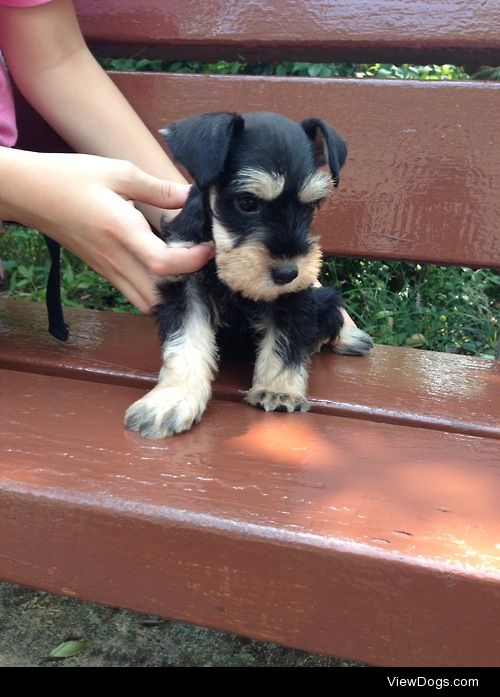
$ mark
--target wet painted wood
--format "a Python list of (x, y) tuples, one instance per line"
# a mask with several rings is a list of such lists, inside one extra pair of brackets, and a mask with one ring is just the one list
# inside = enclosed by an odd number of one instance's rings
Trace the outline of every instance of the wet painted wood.
[[(314, 412), (328, 414), (344, 414), (352, 417), (455, 431), (500, 439), (500, 361), (377, 345), (371, 356), (361, 358), (323, 354), (313, 360), (308, 393)], [(0, 301), (0, 366), (17, 370), (123, 385), (140, 387), (145, 391), (154, 385), (160, 365), (160, 353), (156, 327), (152, 318), (66, 308), (65, 313), (71, 327), (70, 340), (66, 343), (59, 342), (47, 333), (46, 311), (43, 305), (4, 299)], [(215, 397), (240, 402), (251, 383), (252, 361), (232, 360), (227, 356), (221, 363), (221, 371), (214, 385)]]
[(214, 400), (202, 422), (189, 433), (163, 442), (145, 441), (122, 428), (124, 408), (141, 394), (139, 389), (0, 370), (0, 578), (54, 592), (213, 627), (316, 652), (344, 656), (382, 665), (498, 665), (500, 588), (500, 464), (496, 440), (313, 414), (265, 414), (244, 405)]
[[(318, 213), (315, 223), (325, 254), (500, 267), (500, 145), (500, 131), (497, 117), (500, 100), (500, 83), (453, 83), (345, 80), (144, 74), (114, 74), (113, 79), (154, 133), (173, 120), (204, 111), (224, 110), (241, 112), (263, 110), (278, 111), (297, 121), (312, 115), (322, 117), (334, 126), (349, 142), (349, 156), (341, 176), (341, 184)], [(24, 108), (20, 108), (22, 147), (60, 149), (60, 145), (39, 127), (40, 120)]]
[(253, 61), (290, 60), (316, 61), (387, 62), (483, 63), (497, 64), (500, 50), (500, 20), (497, 0), (487, 0), (479, 3), (468, 0), (442, 0), (432, 3), (432, 12), (426, 0), (394, 0), (388, 4), (386, 0), (317, 0), (310, 2), (295, 0), (232, 2), (217, 0), (202, 6), (195, 0), (161, 2), (146, 0), (76, 0), (76, 6), (85, 36), (100, 52), (110, 55), (133, 55), (139, 48), (143, 49), (140, 55), (161, 56), (172, 60), (189, 59), (216, 60), (222, 58)]

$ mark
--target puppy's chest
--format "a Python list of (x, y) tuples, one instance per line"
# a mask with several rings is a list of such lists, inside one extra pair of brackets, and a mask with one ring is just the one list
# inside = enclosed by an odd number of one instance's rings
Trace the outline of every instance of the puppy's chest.
[(212, 260), (204, 269), (201, 274), (201, 291), (205, 299), (209, 303), (213, 324), (217, 331), (221, 343), (237, 345), (241, 348), (246, 344), (253, 344), (256, 326), (260, 325), (263, 315), (266, 311), (266, 304), (253, 302), (233, 291), (218, 278), (215, 264)]

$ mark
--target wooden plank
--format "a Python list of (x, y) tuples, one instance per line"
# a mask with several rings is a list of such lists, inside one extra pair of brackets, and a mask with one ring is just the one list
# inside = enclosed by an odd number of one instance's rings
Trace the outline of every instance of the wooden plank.
[(10, 581), (76, 597), (209, 626), (312, 651), (348, 657), (383, 665), (499, 665), (500, 529), (498, 514), (500, 491), (498, 444), (489, 439), (311, 414), (265, 414), (236, 403), (213, 401), (202, 423), (187, 434), (162, 442), (145, 441), (123, 430), (122, 417), (126, 406), (141, 394), (137, 389), (9, 371), (0, 371), (0, 578)]
[(229, 3), (219, 0), (201, 6), (196, 0), (171, 0), (167, 2), (142, 0), (75, 0), (85, 37), (104, 54), (131, 55), (142, 48), (140, 55), (153, 55), (178, 60), (186, 58), (212, 60), (223, 58), (264, 62), (274, 60), (377, 62), (414, 62), (461, 63), (465, 62), (498, 64), (500, 49), (500, 22), (497, 1), (491, 0), (475, 3), (465, 0), (442, 0), (433, 3), (431, 12), (426, 1), (392, 0), (389, 6), (386, 0), (353, 0), (302, 2), (298, 0), (276, 0), (271, 3), (262, 0)]
[[(365, 358), (325, 355), (314, 358), (308, 392), (314, 412), (339, 415), (500, 438), (500, 361), (383, 346), (377, 346), (372, 354)], [(149, 389), (155, 382), (160, 363), (160, 355), (156, 329), (152, 318), (66, 308), (66, 317), (71, 326), (70, 340), (66, 345), (52, 338), (46, 331), (47, 320), (44, 306), (4, 299), (0, 303), (0, 366), (6, 368)], [(249, 361), (226, 360), (222, 360), (221, 371), (214, 385), (215, 397), (239, 402), (251, 383), (252, 367)]]
[[(204, 111), (278, 111), (296, 120), (312, 115), (322, 117), (333, 125), (349, 142), (349, 156), (338, 188), (319, 212), (315, 225), (326, 254), (500, 267), (500, 176), (500, 133), (497, 116), (500, 97), (500, 83), (439, 83), (431, 82), (338, 80), (119, 73), (112, 77), (153, 132), (173, 120)], [(22, 145), (30, 150), (51, 146), (50, 138), (44, 139), (32, 118), (21, 108)]]

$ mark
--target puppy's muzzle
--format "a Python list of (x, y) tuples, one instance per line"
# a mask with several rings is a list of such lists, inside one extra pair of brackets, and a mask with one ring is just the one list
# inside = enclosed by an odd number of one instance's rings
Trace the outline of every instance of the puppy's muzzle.
[(294, 265), (281, 265), (283, 266), (274, 267), (271, 272), (272, 278), (274, 282), (278, 285), (285, 285), (289, 283), (295, 279), (298, 275), (298, 267)]

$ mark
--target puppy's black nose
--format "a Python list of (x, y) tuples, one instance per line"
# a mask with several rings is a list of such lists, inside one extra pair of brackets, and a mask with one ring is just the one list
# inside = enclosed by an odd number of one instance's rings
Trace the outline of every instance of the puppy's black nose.
[(284, 285), (294, 280), (298, 275), (298, 270), (297, 266), (293, 265), (284, 265), (277, 267), (273, 268), (271, 273), (274, 282), (279, 285)]

